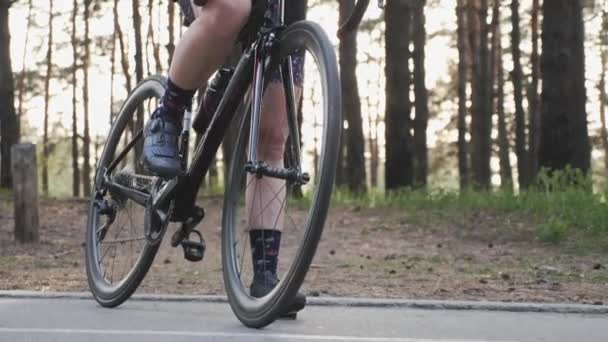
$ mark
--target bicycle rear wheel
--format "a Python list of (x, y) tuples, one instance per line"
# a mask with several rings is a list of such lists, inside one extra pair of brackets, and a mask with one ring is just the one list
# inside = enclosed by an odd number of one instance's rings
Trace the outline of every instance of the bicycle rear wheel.
[(91, 197), (85, 241), (86, 247), (86, 268), (89, 287), (96, 301), (104, 307), (114, 307), (120, 305), (130, 297), (138, 287), (148, 271), (158, 250), (159, 243), (150, 244), (146, 238), (144, 228), (147, 224), (152, 230), (157, 222), (147, 222), (145, 208), (129, 199), (104, 189), (103, 176), (112, 163), (132, 140), (136, 144), (121, 158), (113, 171), (108, 175), (113, 181), (126, 187), (136, 187), (143, 192), (149, 192), (153, 185), (155, 178), (148, 176), (141, 162), (141, 154), (143, 139), (139, 133), (144, 122), (138, 122), (136, 113), (143, 110), (151, 113), (164, 91), (165, 78), (160, 77), (151, 77), (141, 82), (132, 92), (116, 117), (97, 166), (94, 191)]
[[(335, 53), (328, 38), (319, 25), (304, 20), (288, 27), (281, 35), (278, 52), (271, 59), (270, 66), (287, 65), (288, 56), (304, 56), (305, 63), (302, 88), (295, 91), (302, 93), (301, 111), (303, 120), (298, 121), (297, 103), (286, 103), (287, 123), (289, 131), (281, 172), (301, 176), (284, 179), (269, 175), (253, 175), (246, 169), (249, 146), (249, 115), (244, 116), (233, 153), (225, 197), (222, 227), (222, 253), (224, 282), (231, 307), (241, 322), (250, 327), (259, 328), (269, 324), (285, 311), (302, 285), (317, 248), (323, 229), (335, 177), (342, 120), (340, 89)], [(280, 281), (271, 292), (261, 298), (250, 297), (249, 289), (253, 276), (248, 229), (260, 225), (267, 229), (279, 229), (283, 230), (279, 268)], [(284, 78), (283, 89), (288, 93), (289, 82)], [(272, 190), (264, 195), (259, 186)]]

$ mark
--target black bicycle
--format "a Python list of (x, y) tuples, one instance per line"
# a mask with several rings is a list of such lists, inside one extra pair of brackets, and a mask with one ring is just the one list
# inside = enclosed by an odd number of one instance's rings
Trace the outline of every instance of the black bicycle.
[[(143, 115), (145, 111), (152, 112), (165, 90), (165, 78), (155, 76), (142, 81), (129, 96), (115, 119), (97, 166), (94, 191), (89, 210), (86, 237), (86, 265), (89, 287), (95, 299), (104, 307), (115, 307), (127, 300), (137, 288), (151, 266), (170, 221), (179, 225), (171, 239), (172, 247), (182, 246), (187, 260), (198, 261), (203, 258), (205, 246), (201, 233), (194, 228), (204, 218), (204, 210), (196, 205), (198, 190), (231, 124), (238, 123), (238, 132), (231, 158), (229, 175), (226, 181), (221, 232), (223, 278), (230, 304), (238, 319), (249, 327), (262, 327), (274, 321), (294, 297), (304, 280), (322, 234), (334, 182), (342, 120), (339, 76), (333, 46), (319, 25), (308, 21), (301, 21), (287, 27), (283, 26), (284, 0), (279, 0), (280, 12), (270, 15), (266, 11), (257, 36), (241, 56), (215, 112), (191, 159), (188, 155), (190, 114), (186, 112), (180, 149), (184, 174), (168, 181), (149, 174), (141, 163)], [(269, 227), (281, 225), (284, 231), (281, 258), (281, 281), (270, 293), (260, 299), (249, 296), (248, 286), (252, 278), (248, 248), (247, 222), (264, 214), (269, 202), (281, 201), (272, 205), (280, 211)], [(271, 166), (256, 156), (263, 95), (272, 73), (280, 72), (283, 86), (289, 132), (283, 167)], [(256, 197), (246, 199), (252, 183), (272, 182), (274, 194), (256, 206)], [(297, 57), (305, 60), (304, 86), (300, 89), (294, 89), (292, 59)], [(343, 30), (350, 30), (357, 26), (369, 1), (361, 0)], [(296, 101), (296, 92), (302, 92), (302, 101)], [(297, 120), (299, 111), (307, 120)]]

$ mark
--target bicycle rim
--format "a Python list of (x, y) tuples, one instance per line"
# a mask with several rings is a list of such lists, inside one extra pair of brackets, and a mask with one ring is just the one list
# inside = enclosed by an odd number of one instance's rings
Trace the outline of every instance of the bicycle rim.
[[(101, 176), (118, 155), (130, 141), (137, 138), (137, 133), (143, 126), (143, 122), (136, 122), (136, 111), (152, 112), (164, 91), (164, 79), (160, 77), (152, 77), (141, 82), (128, 98), (118, 114), (108, 137), (98, 164), (95, 188), (96, 190), (91, 197), (85, 241), (86, 245), (86, 263), (88, 283), (93, 296), (102, 306), (113, 307), (121, 304), (128, 299), (137, 288), (145, 276), (153, 261), (159, 245), (150, 245), (144, 235), (145, 208), (108, 190), (103, 197), (101, 190)], [(143, 189), (150, 188), (152, 178), (146, 177), (146, 172), (141, 163), (141, 151), (143, 144), (143, 137), (138, 142), (118, 164), (110, 176), (116, 182), (131, 186), (135, 184)], [(100, 203), (106, 203), (114, 213), (114, 219), (103, 213)]]

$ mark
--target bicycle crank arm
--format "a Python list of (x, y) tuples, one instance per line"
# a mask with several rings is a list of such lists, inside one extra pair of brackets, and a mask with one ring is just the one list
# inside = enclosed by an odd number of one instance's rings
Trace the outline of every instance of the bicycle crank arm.
[(177, 177), (168, 182), (157, 192), (152, 200), (152, 204), (153, 208), (160, 208), (165, 207), (168, 203), (173, 197), (174, 192), (179, 184), (179, 177)]

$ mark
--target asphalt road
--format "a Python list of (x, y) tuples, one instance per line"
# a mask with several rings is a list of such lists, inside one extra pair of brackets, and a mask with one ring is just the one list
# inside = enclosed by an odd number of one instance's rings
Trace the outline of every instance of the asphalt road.
[(246, 328), (239, 323), (226, 303), (158, 301), (131, 301), (116, 309), (103, 309), (92, 300), (74, 299), (36, 299), (0, 298), (0, 342), (39, 341), (110, 341), (114, 342), (125, 341), (185, 341), (298, 341), (410, 342), (551, 341), (574, 341), (579, 342), (608, 341), (608, 314), (574, 314), (410, 309), (406, 308), (375, 308), (332, 306), (309, 306), (299, 314), (299, 319), (278, 321), (263, 330), (254, 330)]

